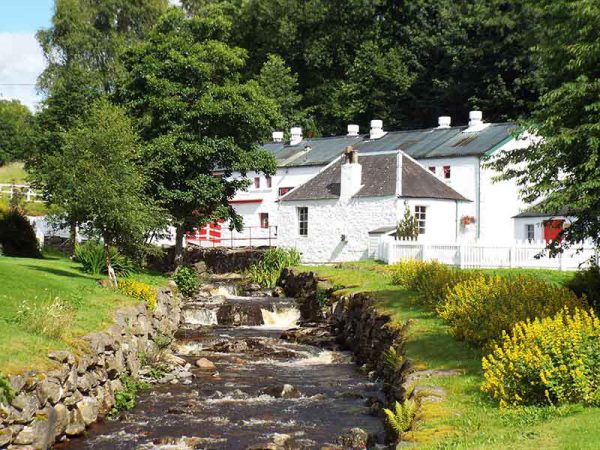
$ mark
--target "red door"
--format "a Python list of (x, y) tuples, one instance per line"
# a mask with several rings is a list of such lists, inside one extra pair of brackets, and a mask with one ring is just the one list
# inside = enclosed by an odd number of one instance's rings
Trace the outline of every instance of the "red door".
[(564, 220), (548, 220), (544, 222), (544, 240), (548, 242), (555, 240), (559, 235), (563, 228)]

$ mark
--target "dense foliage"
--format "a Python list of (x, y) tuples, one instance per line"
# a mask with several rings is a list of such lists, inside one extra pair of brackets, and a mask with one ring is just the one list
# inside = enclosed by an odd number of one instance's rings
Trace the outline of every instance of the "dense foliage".
[(271, 288), (275, 287), (283, 269), (300, 264), (300, 253), (295, 249), (272, 248), (266, 251), (260, 261), (252, 265), (246, 272), (246, 278), (250, 281), (258, 284), (263, 287)]
[(555, 405), (570, 402), (580, 402), (597, 407), (600, 403), (600, 321), (593, 312), (589, 312), (583, 309), (565, 309), (554, 316), (517, 323), (509, 334), (504, 333), (501, 341), (494, 349), (492, 353), (483, 359), (483, 365), (485, 380), (482, 390), (488, 393), (503, 406), (530, 404), (548, 404)]
[(439, 316), (447, 322), (453, 335), (459, 339), (477, 347), (487, 347), (502, 336), (503, 331), (509, 332), (513, 325), (521, 321), (554, 315), (565, 307), (572, 309), (585, 306), (585, 299), (578, 299), (574, 293), (561, 286), (530, 277), (517, 276), (513, 277), (488, 276), (482, 274), (474, 278), (463, 281), (450, 288), (443, 303), (439, 307)]
[(600, 268), (598, 259), (594, 259), (589, 267), (580, 269), (575, 275), (573, 279), (566, 286), (579, 296), (585, 295), (587, 298), (589, 303), (598, 311), (600, 311)]
[(399, 239), (417, 239), (419, 235), (419, 224), (417, 219), (415, 215), (411, 211), (409, 205), (405, 200), (404, 207), (405, 208), (403, 217), (397, 226), (396, 234)]
[(197, 289), (200, 283), (198, 276), (195, 270), (186, 266), (178, 268), (173, 277), (178, 289), (183, 295), (187, 296), (191, 296)]
[(33, 115), (28, 108), (16, 100), (4, 100), (0, 99), (0, 166), (15, 160), (21, 160), (33, 152), (36, 144), (36, 139), (35, 124)]
[(7, 256), (37, 258), (41, 257), (39, 245), (33, 226), (20, 209), (16, 208), (11, 208), (5, 212), (0, 211), (0, 243), (1, 253)]

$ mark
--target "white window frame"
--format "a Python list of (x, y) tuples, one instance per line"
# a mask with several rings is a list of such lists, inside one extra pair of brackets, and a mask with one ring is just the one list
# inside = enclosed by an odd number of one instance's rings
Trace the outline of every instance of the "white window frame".
[(297, 207), (296, 209), (298, 221), (298, 236), (308, 236), (308, 218), (309, 220), (308, 211), (308, 207)]
[[(530, 242), (535, 241), (535, 225), (533, 224), (525, 224), (525, 231), (526, 239)], [(530, 234), (531, 231), (531, 236)]]
[(416, 219), (417, 219), (419, 230), (419, 234), (425, 234), (426, 232), (427, 210), (427, 206), (423, 205), (415, 205), (414, 208), (414, 214)]

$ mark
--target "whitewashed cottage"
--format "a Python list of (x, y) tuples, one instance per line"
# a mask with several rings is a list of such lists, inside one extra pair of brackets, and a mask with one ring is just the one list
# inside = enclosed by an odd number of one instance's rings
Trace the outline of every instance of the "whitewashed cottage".
[(402, 151), (374, 152), (360, 155), (350, 147), (344, 155), (336, 159), (312, 179), (282, 197), (279, 202), (279, 233), (278, 246), (298, 249), (302, 254), (302, 262), (313, 263), (360, 260), (369, 257), (369, 233), (380, 229), (393, 230), (404, 213), (406, 205), (416, 212), (421, 234), (444, 240), (455, 240), (459, 232), (457, 225), (462, 206), (469, 201)]

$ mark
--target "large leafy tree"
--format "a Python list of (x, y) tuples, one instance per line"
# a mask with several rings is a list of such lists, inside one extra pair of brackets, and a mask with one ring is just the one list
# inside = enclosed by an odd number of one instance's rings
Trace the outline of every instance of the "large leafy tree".
[(0, 166), (8, 162), (15, 160), (21, 160), (33, 151), (35, 144), (36, 135), (33, 115), (28, 108), (16, 100), (0, 100)]
[[(56, 0), (51, 27), (38, 31), (37, 36), (47, 62), (47, 67), (38, 80), (38, 86), (45, 96), (41, 109), (36, 115), (40, 133), (36, 152), (28, 157), (27, 168), (35, 184), (46, 193), (46, 197), (51, 201), (55, 189), (62, 189), (55, 181), (61, 177), (61, 168), (47, 163), (51, 156), (60, 156), (64, 146), (64, 132), (69, 130), (80, 118), (85, 116), (93, 102), (102, 96), (113, 92), (118, 81), (124, 75), (120, 57), (128, 45), (144, 36), (145, 32), (167, 8), (168, 0), (104, 0), (100, 2), (93, 0)], [(82, 220), (74, 207), (65, 217), (71, 227), (71, 242), (74, 243), (76, 224)]]
[(576, 2), (567, 0), (541, 0), (534, 4), (539, 18), (537, 30), (538, 36), (536, 51), (540, 66), (539, 74), (546, 88), (534, 110), (531, 119), (523, 124), (529, 131), (541, 138), (530, 148), (506, 154), (493, 164), (499, 169), (504, 171), (504, 178), (515, 178), (522, 185), (525, 200), (532, 202), (545, 198), (544, 207), (551, 212), (557, 212), (566, 207), (577, 220), (562, 232), (560, 238), (551, 243), (554, 250), (590, 237), (600, 246), (600, 40), (600, 4), (594, 0), (581, 0)]
[(146, 39), (129, 52), (124, 61), (130, 78), (118, 95), (138, 122), (145, 144), (143, 159), (149, 171), (151, 195), (169, 211), (176, 230), (176, 264), (181, 260), (183, 237), (187, 229), (214, 220), (229, 220), (235, 228), (240, 229), (242, 225), (240, 218), (228, 203), (238, 190), (247, 187), (247, 181), (230, 178), (233, 172), (260, 171), (269, 174), (275, 171), (275, 163), (271, 155), (260, 149), (258, 142), (268, 138), (272, 126), (281, 120), (277, 105), (261, 89), (257, 82), (243, 80), (247, 54), (245, 50), (228, 45), (230, 22), (222, 15), (200, 16), (189, 18), (180, 10), (173, 8), (165, 15)]
[(144, 193), (145, 186), (143, 173), (137, 163), (140, 156), (138, 138), (129, 119), (122, 109), (101, 98), (91, 105), (89, 114), (64, 133), (62, 151), (48, 157), (46, 163), (57, 178), (50, 198), (58, 214), (71, 214), (75, 211), (88, 234), (102, 236), (104, 244), (104, 253), (110, 282), (114, 287), (118, 284), (111, 264), (109, 248), (113, 245), (130, 248), (133, 243), (142, 243), (149, 231), (158, 225), (161, 212)]

